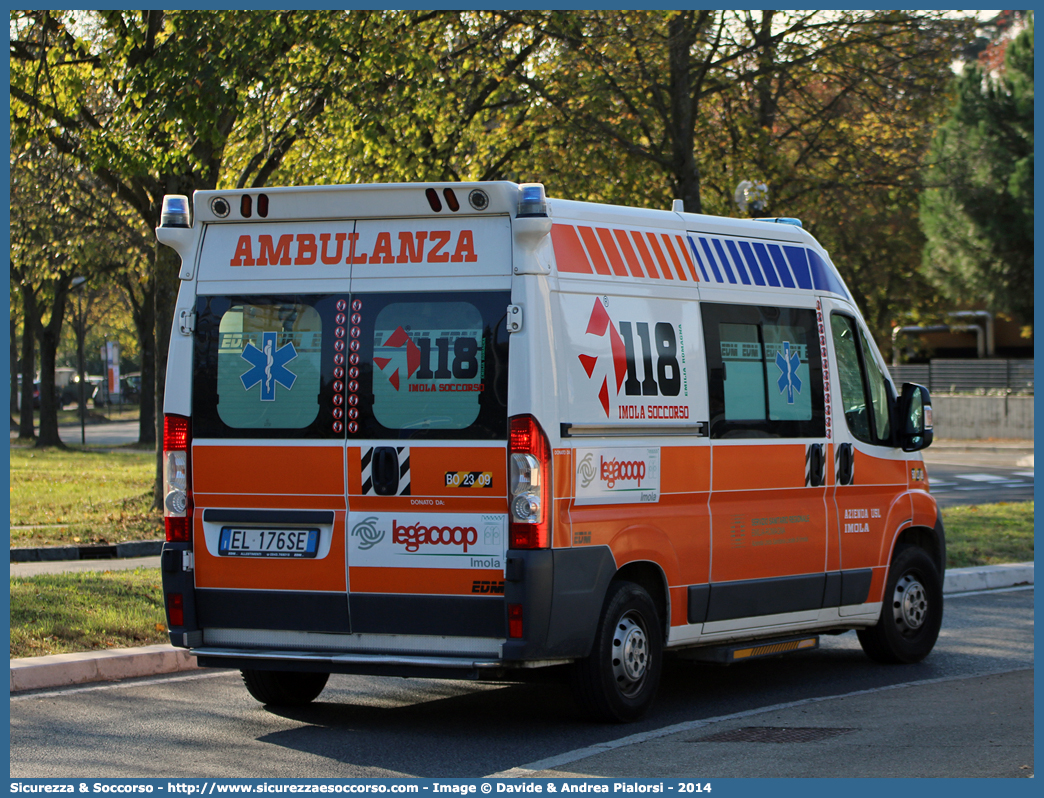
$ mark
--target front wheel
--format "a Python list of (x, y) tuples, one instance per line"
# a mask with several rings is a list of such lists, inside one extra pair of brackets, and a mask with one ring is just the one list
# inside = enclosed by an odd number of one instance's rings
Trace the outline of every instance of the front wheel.
[(263, 704), (274, 706), (300, 706), (310, 703), (323, 691), (329, 677), (329, 673), (286, 671), (274, 671), (242, 669), (241, 672), (244, 683), (250, 695)]
[(943, 611), (942, 580), (932, 560), (924, 550), (916, 547), (904, 547), (894, 555), (885, 589), (881, 616), (876, 626), (859, 630), (857, 634), (864, 652), (873, 660), (884, 663), (916, 663), (925, 658), (935, 645), (941, 626)]
[(638, 719), (651, 705), (658, 687), (662, 668), (662, 634), (656, 606), (644, 588), (631, 582), (615, 582), (610, 585), (603, 614), (600, 620), (591, 654), (574, 665), (574, 688), (579, 702), (587, 713), (600, 720), (614, 722), (628, 722)]

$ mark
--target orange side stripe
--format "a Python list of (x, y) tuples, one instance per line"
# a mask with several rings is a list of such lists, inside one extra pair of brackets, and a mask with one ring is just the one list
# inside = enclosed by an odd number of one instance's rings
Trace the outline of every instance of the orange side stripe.
[(627, 270), (610, 232), (607, 228), (597, 228), (596, 230), (615, 274), (619, 276), (627, 276)]
[(694, 281), (699, 282), (699, 277), (689, 251), (686, 240), (681, 236), (676, 236), (678, 241), (678, 245), (688, 265), (688, 267)]
[(552, 228), (552, 240), (557, 266), (560, 272), (582, 273), (591, 274), (592, 270), (590, 262), (577, 234), (576, 228), (571, 225), (554, 224)]
[(645, 277), (640, 260), (631, 245), (624, 230), (617, 229), (613, 231), (623, 253), (633, 277)]
[(669, 234), (661, 234), (665, 247), (669, 254), (673, 262), (678, 274), (682, 281), (686, 281), (687, 279), (685, 272), (677, 255)]
[(632, 231), (631, 234), (641, 255), (647, 272), (650, 277), (659, 278), (660, 276), (656, 268), (654, 260), (639, 231)]
[[(481, 585), (482, 581), (495, 583), (503, 590), (504, 570), (484, 569), (450, 569), (371, 567), (349, 567), (349, 588), (352, 593), (394, 593), (448, 595), (503, 595), (503, 593), (490, 593), (488, 585)], [(484, 587), (488, 590), (481, 592)]]
[(579, 226), (578, 228), (584, 243), (586, 244), (588, 253), (594, 265), (595, 271), (599, 274), (607, 276), (611, 274), (609, 266), (601, 250), (594, 232), (592, 228), (585, 226)]
[(654, 233), (648, 231), (647, 236), (652, 250), (655, 254), (660, 265), (664, 277), (669, 280), (673, 280), (674, 276), (671, 271), (669, 266), (656, 240)]

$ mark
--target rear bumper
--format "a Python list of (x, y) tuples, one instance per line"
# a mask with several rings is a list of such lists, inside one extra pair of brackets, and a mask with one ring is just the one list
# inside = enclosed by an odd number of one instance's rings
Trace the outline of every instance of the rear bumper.
[(566, 663), (566, 660), (528, 661), (524, 663), (511, 663), (498, 659), (449, 656), (424, 656), (392, 654), (340, 653), (273, 649), (252, 651), (205, 646), (191, 649), (190, 653), (196, 656), (200, 667), (270, 670), (313, 671), (333, 673), (430, 678), (501, 681), (525, 681), (527, 671)]

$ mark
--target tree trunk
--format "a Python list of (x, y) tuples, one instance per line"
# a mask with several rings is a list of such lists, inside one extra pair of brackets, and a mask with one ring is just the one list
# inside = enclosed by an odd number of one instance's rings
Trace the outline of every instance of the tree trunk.
[(10, 412), (12, 420), (11, 428), (15, 429), (17, 425), (13, 419), (18, 415), (19, 399), (18, 382), (19, 366), (17, 336), (17, 319), (12, 316), (9, 321), (9, 356), (10, 378)]
[(22, 374), (21, 403), (19, 415), (19, 438), (32, 440), (35, 436), (34, 427), (33, 386), (35, 374), (35, 353), (36, 327), (38, 323), (38, 312), (36, 296), (31, 286), (23, 284), (19, 288), (23, 307), (23, 328), (21, 370)]
[(701, 213), (700, 174), (694, 154), (695, 139), (694, 122), (697, 102), (693, 93), (690, 51), (695, 42), (697, 32), (693, 12), (678, 12), (668, 23), (669, 77), (670, 83), (672, 168), (677, 198), (683, 200), (685, 212)]
[(155, 325), (154, 294), (150, 287), (146, 296), (146, 303), (143, 307), (142, 318), (142, 327), (139, 331), (139, 346), (141, 354), (140, 372), (141, 376), (140, 388), (139, 445), (153, 445), (157, 442), (156, 431), (156, 413), (155, 400), (156, 394), (155, 337)]
[(36, 446), (40, 447), (51, 446), (65, 448), (59, 436), (57, 419), (58, 401), (55, 389), (55, 376), (56, 354), (59, 342), (67, 292), (59, 288), (56, 292), (48, 324), (39, 326), (40, 360), (41, 365), (40, 372), (40, 431)]
[(167, 362), (172, 323), (180, 281), (178, 277), (180, 269), (180, 258), (174, 250), (157, 242), (155, 249), (155, 379), (156, 471), (156, 480), (154, 490), (154, 508), (162, 509), (163, 403)]
[(130, 307), (140, 352), (139, 425), (138, 445), (154, 445), (156, 441), (155, 408), (155, 278), (151, 274), (142, 282), (140, 297), (135, 291), (136, 280), (125, 274), (119, 277), (118, 281), (126, 296)]

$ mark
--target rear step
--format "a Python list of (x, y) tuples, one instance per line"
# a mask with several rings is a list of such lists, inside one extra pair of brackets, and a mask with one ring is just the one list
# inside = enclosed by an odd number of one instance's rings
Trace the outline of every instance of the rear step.
[(796, 651), (813, 650), (819, 648), (819, 635), (768, 639), (752, 643), (743, 643), (684, 650), (678, 653), (681, 658), (694, 660), (728, 664), (764, 657), (773, 656)]

